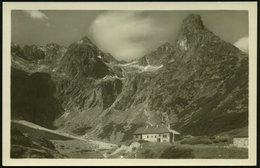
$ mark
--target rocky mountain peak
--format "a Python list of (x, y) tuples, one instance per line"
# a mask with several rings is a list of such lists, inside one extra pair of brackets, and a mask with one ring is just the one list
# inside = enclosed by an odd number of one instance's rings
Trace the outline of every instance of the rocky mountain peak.
[(182, 26), (182, 30), (192, 32), (190, 33), (195, 33), (200, 31), (204, 29), (204, 25), (200, 15), (192, 14), (189, 15), (183, 20), (182, 24), (181, 28)]
[(93, 44), (91, 40), (86, 36), (84, 36), (84, 37), (80, 39), (77, 43), (82, 44)]
[[(198, 41), (202, 36), (206, 36), (205, 37), (209, 35), (207, 30), (204, 25), (200, 15), (193, 14), (189, 14), (183, 21), (177, 37), (176, 43), (178, 48), (182, 51), (186, 51)], [(204, 34), (207, 33), (207, 35)], [(211, 34), (210, 36), (212, 36)]]
[(82, 39), (76, 42), (71, 44), (65, 54), (63, 59), (61, 61), (60, 68), (64, 70), (68, 74), (72, 76), (81, 76), (98, 78), (103, 77), (111, 73), (109, 69), (101, 59), (99, 58), (102, 53), (102, 52), (97, 46), (92, 43), (88, 37), (83, 37)]
[[(205, 27), (201, 18), (200, 15), (191, 14), (184, 19), (181, 27), (178, 34), (175, 45), (178, 50), (179, 51), (180, 51), (179, 55), (181, 55), (187, 52), (191, 52), (193, 56), (191, 57), (191, 55), (186, 55), (186, 57), (181, 59), (188, 61), (189, 59), (190, 58), (194, 57), (198, 58), (203, 56), (203, 54), (206, 58), (202, 60), (207, 60), (214, 57), (214, 55), (237, 55), (240, 51), (233, 46), (233, 45), (229, 43), (224, 41), (212, 32)], [(218, 56), (216, 56), (215, 61), (217, 60), (222, 61), (220, 60), (224, 60)], [(211, 55), (211, 57), (210, 57), (206, 55)]]

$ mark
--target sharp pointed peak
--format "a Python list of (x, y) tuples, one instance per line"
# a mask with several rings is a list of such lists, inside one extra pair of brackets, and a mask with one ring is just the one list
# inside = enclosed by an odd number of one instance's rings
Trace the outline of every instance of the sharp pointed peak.
[(182, 29), (190, 31), (196, 32), (200, 30), (203, 30), (204, 29), (204, 25), (200, 15), (195, 14), (191, 14), (186, 17), (184, 19), (182, 23)]
[(198, 21), (202, 21), (201, 16), (198, 14), (191, 14), (187, 15), (184, 19), (184, 21), (193, 21), (191, 20)]

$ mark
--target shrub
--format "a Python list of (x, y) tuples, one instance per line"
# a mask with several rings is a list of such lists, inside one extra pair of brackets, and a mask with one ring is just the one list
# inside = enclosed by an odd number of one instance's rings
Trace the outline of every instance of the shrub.
[(196, 156), (193, 154), (193, 150), (192, 149), (184, 148), (177, 148), (173, 146), (171, 147), (170, 147), (164, 150), (165, 151), (161, 154), (160, 158), (170, 159), (173, 158), (193, 158)]
[(153, 158), (154, 154), (153, 153), (150, 149), (147, 149), (143, 152), (142, 153), (143, 157), (146, 158)]

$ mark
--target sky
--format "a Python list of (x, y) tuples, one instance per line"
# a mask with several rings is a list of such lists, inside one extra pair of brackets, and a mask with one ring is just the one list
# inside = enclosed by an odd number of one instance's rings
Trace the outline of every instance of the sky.
[(183, 19), (190, 14), (199, 14), (201, 17), (205, 26), (214, 33), (224, 40), (233, 44), (242, 50), (248, 52), (248, 11), (114, 11), (76, 10), (13, 10), (11, 17), (11, 41), (22, 46), (31, 44), (44, 45), (48, 43), (56, 43), (64, 46), (68, 46), (72, 43), (79, 40), (84, 36), (88, 36), (99, 48), (105, 52), (111, 53), (116, 59), (129, 61), (130, 60), (141, 57), (154, 50), (163, 43), (168, 42), (173, 44)]

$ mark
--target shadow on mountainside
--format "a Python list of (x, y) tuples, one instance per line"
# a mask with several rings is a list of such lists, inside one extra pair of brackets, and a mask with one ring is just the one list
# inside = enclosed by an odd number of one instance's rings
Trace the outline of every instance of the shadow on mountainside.
[(58, 117), (62, 114), (63, 110), (59, 101), (54, 96), (56, 88), (49, 74), (37, 72), (30, 75), (22, 71), (12, 68), (11, 73), (11, 111), (12, 119), (21, 119), (29, 121), (40, 125), (49, 128), (53, 128), (52, 122)]

